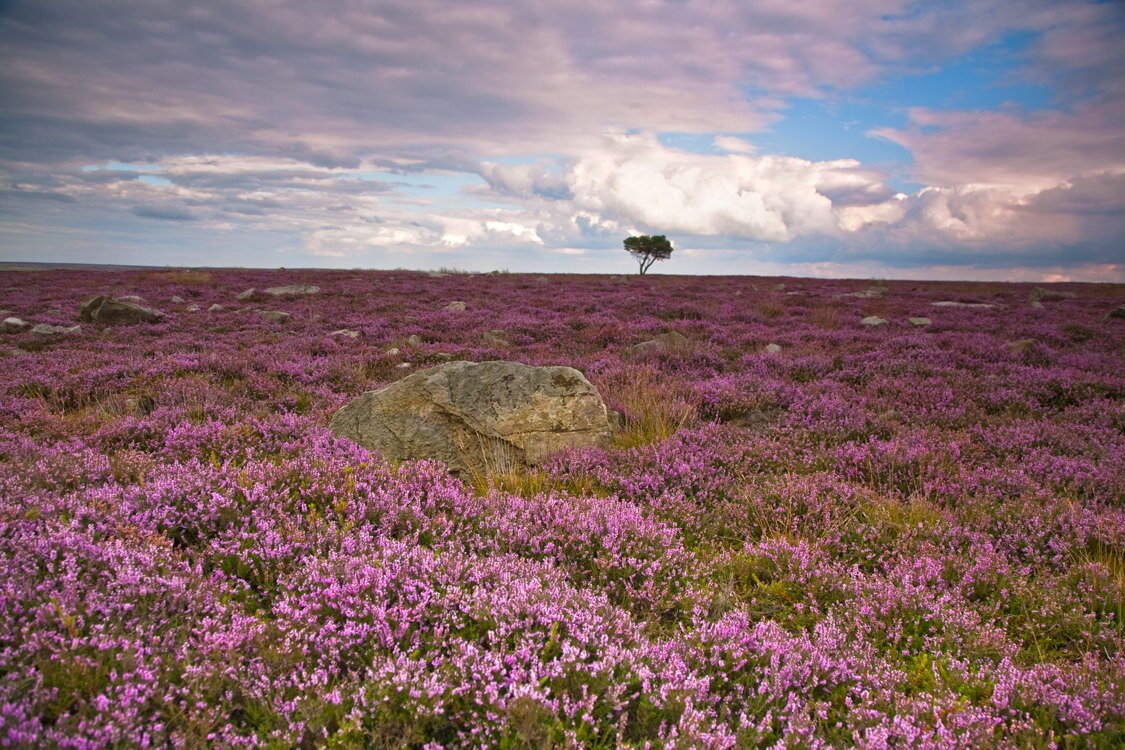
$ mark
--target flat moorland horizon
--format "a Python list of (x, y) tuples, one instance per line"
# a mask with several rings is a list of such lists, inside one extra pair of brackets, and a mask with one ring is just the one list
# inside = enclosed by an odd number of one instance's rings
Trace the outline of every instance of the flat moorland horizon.
[[(784, 277), (423, 272), (401, 270), (0, 268), (0, 745), (19, 747), (768, 747), (1121, 747), (1125, 729), (1125, 284), (838, 280)], [(609, 441), (559, 453), (531, 467), (495, 466), (452, 475), (441, 461), (396, 461), (332, 432), (331, 415), (359, 395), (455, 360), (573, 366), (621, 417)], [(79, 315), (85, 302), (101, 294), (160, 311), (133, 325)]]

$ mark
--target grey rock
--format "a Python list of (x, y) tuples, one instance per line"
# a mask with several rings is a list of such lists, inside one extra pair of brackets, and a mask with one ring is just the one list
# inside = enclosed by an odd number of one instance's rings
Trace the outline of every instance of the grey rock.
[(883, 327), (887, 325), (887, 321), (877, 316), (869, 316), (861, 319), (861, 324), (870, 327)]
[(444, 309), (452, 311), (463, 311), (467, 309), (466, 303), (462, 301), (453, 301), (446, 305)]
[(208, 309), (209, 312), (217, 312), (222, 311), (225, 309), (223, 305), (216, 303), (211, 305)]
[(339, 329), (329, 333), (328, 336), (335, 337), (358, 338), (360, 334), (359, 330)]
[(1032, 307), (1042, 308), (1041, 300), (1051, 300), (1068, 299), (1078, 297), (1075, 293), (1058, 290), (1046, 289), (1038, 286), (1033, 288), (1029, 294), (1029, 301)]
[(782, 351), (782, 347), (775, 343), (769, 343), (764, 348), (764, 352), (768, 354), (777, 354)]
[(138, 295), (128, 295), (114, 298), (119, 301), (139, 303), (139, 302), (143, 302), (146, 300), (144, 298)]
[(408, 362), (402, 362), (395, 366), (398, 369), (408, 369), (412, 367), (412, 363)]
[(196, 312), (200, 311), (201, 307), (199, 305), (193, 304), (186, 308), (188, 312)]
[(954, 301), (939, 301), (931, 303), (932, 306), (945, 307), (982, 308), (994, 308), (999, 305), (988, 303), (969, 303)]
[(19, 333), (31, 327), (31, 324), (18, 317), (6, 317), (0, 324), (0, 332), (5, 333)]
[(185, 304), (185, 299), (175, 294), (170, 300), (171, 303), (176, 304)]
[(54, 316), (58, 316), (62, 315), (62, 311), (57, 308), (51, 308), (45, 311), (46, 315)]
[(1112, 318), (1125, 319), (1125, 304), (1123, 304), (1114, 309), (1107, 313), (1106, 318)]
[(256, 296), (257, 292), (256, 288), (250, 288), (236, 295), (236, 299), (241, 300), (248, 300), (252, 299)]
[(32, 328), (30, 332), (37, 335), (45, 335), (68, 334), (77, 333), (81, 331), (81, 325), (68, 326), (64, 326), (45, 324), (38, 324)]
[(265, 294), (275, 297), (298, 296), (310, 295), (320, 293), (319, 286), (294, 284), (294, 285), (281, 286), (268, 288), (264, 290)]
[(687, 347), (688, 339), (678, 332), (671, 331), (658, 335), (652, 339), (641, 342), (627, 348), (625, 353), (632, 354), (639, 354), (664, 351), (679, 350)]
[(607, 410), (598, 392), (577, 369), (561, 366), (535, 367), (513, 362), (480, 362), (456, 361), (419, 371), (382, 389), (365, 393), (340, 409), (330, 420), (331, 430), (393, 460), (437, 459), (443, 461), (451, 471), (481, 473), (538, 464), (562, 449), (604, 445), (612, 435)]
[(441, 361), (449, 361), (453, 359), (453, 354), (446, 352), (438, 352), (433, 355), (434, 359)]
[(89, 300), (82, 305), (78, 316), (80, 321), (90, 323), (97, 323), (107, 325), (129, 325), (141, 323), (155, 323), (164, 319), (165, 314), (158, 310), (127, 301), (123, 301), (104, 295), (100, 295)]
[(932, 320), (927, 317), (910, 317), (907, 319), (913, 326), (920, 327), (924, 327), (932, 325)]
[(511, 345), (506, 332), (500, 329), (493, 329), (483, 334), (481, 338), (483, 344), (493, 348), (506, 348)]
[(263, 310), (258, 313), (259, 317), (264, 320), (272, 322), (286, 322), (291, 318), (291, 314), (286, 312)]
[(400, 354), (401, 350), (397, 347), (393, 347), (386, 350), (385, 354), (389, 356), (395, 356)]
[(423, 343), (422, 338), (416, 334), (411, 334), (406, 340), (406, 345), (414, 347), (419, 346)]

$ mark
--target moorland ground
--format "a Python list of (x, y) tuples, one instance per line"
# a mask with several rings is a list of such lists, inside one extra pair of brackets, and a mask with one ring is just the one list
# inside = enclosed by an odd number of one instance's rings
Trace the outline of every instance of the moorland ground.
[[(0, 274), (0, 307), (31, 324), (75, 325), (79, 304), (96, 294), (137, 295), (168, 314), (162, 322), (44, 334), (21, 330), (0, 338), (0, 744), (13, 746), (644, 747), (1118, 747), (1125, 741), (1125, 509), (1125, 320), (1105, 316), (1125, 299), (1121, 285), (1052, 284), (1038, 307), (1029, 303), (1032, 285), (655, 276), (632, 278), (343, 271), (59, 271)], [(392, 463), (328, 431), (329, 415), (359, 393), (452, 358), (570, 365), (582, 371), (626, 421), (612, 445), (563, 454), (534, 469), (452, 477), (437, 463)], [(236, 298), (241, 291), (313, 283), (319, 293), (282, 299)], [(687, 341), (637, 352), (628, 347), (670, 330)], [(279, 323), (258, 316), (263, 308), (291, 314)]]

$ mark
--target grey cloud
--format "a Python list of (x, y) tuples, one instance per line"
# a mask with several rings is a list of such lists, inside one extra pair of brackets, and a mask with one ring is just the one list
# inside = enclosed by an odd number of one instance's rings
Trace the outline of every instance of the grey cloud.
[(153, 204), (146, 204), (133, 207), (131, 212), (136, 216), (146, 218), (174, 221), (193, 221), (199, 219), (196, 215), (186, 209), (174, 206)]

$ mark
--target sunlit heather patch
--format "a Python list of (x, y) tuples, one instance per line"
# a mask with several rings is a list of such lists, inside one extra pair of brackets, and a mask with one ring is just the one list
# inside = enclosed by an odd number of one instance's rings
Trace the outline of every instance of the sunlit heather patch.
[[(871, 282), (815, 281), (770, 279), (651, 277), (625, 284), (598, 276), (426, 275), (407, 272), (173, 271), (100, 274), (61, 271), (10, 276), (0, 304), (27, 321), (67, 324), (94, 294), (139, 295), (170, 313), (163, 322), (121, 329), (87, 324), (79, 335), (48, 340), (17, 332), (0, 338), (0, 674), (0, 743), (16, 746), (419, 746), (944, 747), (1116, 746), (1125, 738), (1125, 510), (1125, 353), (1120, 320), (1105, 318), (1125, 289), (1064, 285), (1078, 296), (1027, 306), (1028, 285), (891, 282), (880, 299), (842, 296)], [(399, 366), (485, 356), (480, 333), (496, 329), (510, 341), (504, 356), (531, 364), (568, 364), (585, 372), (634, 430), (612, 447), (560, 454), (530, 474), (470, 483), (431, 461), (393, 465), (326, 430), (330, 413), (355, 395), (401, 377)], [(290, 284), (316, 284), (321, 294), (269, 303), (292, 316), (285, 326), (264, 325), (238, 293)], [(670, 330), (689, 343), (636, 357), (627, 348)], [(942, 300), (996, 304), (996, 308), (933, 307)], [(859, 323), (875, 313), (889, 322), (877, 331)], [(456, 316), (442, 309), (453, 298), (467, 303)], [(919, 313), (933, 318), (926, 329), (908, 324)]]

